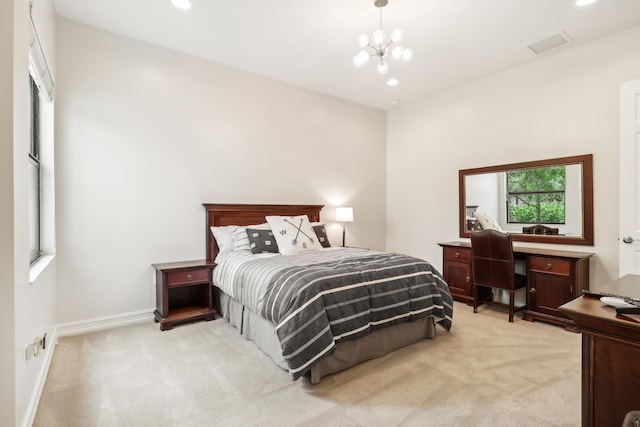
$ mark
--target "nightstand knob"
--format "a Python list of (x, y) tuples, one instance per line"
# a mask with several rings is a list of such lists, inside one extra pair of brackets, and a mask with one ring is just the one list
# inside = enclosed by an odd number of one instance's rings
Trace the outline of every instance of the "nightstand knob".
[(551, 270), (552, 269), (552, 265), (553, 264), (549, 263), (546, 265), (546, 269), (548, 270)]
[(470, 282), (470, 278), (468, 275), (466, 278), (466, 282), (469, 283)]
[(455, 258), (459, 258), (460, 254), (461, 253), (457, 252), (455, 254)]
[(187, 274), (187, 280), (190, 281), (192, 280), (192, 276), (191, 274)]
[(533, 294), (536, 293), (536, 288), (531, 288), (529, 291), (529, 293)]

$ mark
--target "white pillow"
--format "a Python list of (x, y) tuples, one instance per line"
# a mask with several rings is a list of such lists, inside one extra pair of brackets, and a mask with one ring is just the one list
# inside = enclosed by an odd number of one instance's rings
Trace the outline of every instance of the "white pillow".
[(229, 226), (214, 226), (210, 227), (212, 233), (215, 239), (219, 249), (219, 254), (236, 250), (250, 250), (250, 245), (248, 237), (246, 233), (246, 228), (269, 229), (269, 225), (265, 223), (258, 225), (251, 225), (246, 227), (233, 225)]
[(235, 246), (234, 250), (251, 250), (251, 246), (246, 230), (247, 228), (260, 229), (268, 229), (271, 227), (266, 223), (257, 225), (241, 226), (234, 226), (233, 234), (234, 246)]
[(237, 226), (227, 226), (213, 227), (209, 227), (215, 239), (219, 249), (219, 254), (226, 252), (232, 252), (235, 248), (233, 233), (236, 227)]
[(266, 219), (272, 230), (276, 239), (280, 253), (284, 255), (293, 254), (300, 251), (321, 250), (322, 248), (314, 231), (312, 228), (307, 215), (302, 215), (293, 217), (281, 216), (267, 216)]
[(483, 228), (484, 229), (493, 229), (499, 231), (503, 231), (502, 229), (494, 218), (486, 213), (476, 211), (474, 214), (475, 218), (479, 221)]

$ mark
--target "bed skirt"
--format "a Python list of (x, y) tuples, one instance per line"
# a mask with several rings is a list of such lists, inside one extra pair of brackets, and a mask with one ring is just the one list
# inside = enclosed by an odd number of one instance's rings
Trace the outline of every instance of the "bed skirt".
[[(426, 317), (415, 321), (398, 324), (387, 328), (375, 331), (368, 335), (356, 340), (339, 343), (332, 354), (313, 366), (310, 372), (310, 380), (312, 384), (317, 384), (322, 377), (347, 369), (359, 363), (386, 355), (400, 348), (425, 338), (434, 338), (436, 334), (435, 323), (432, 317)], [(240, 334), (245, 338), (253, 342), (278, 365), (283, 369), (288, 370), (275, 330), (275, 325), (256, 314), (220, 290), (216, 289), (217, 300), (216, 304), (222, 316), (239, 330)]]

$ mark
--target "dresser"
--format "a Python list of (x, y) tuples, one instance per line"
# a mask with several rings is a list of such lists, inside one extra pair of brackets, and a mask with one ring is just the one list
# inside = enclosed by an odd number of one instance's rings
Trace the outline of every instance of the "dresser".
[[(589, 288), (589, 259), (594, 253), (546, 249), (518, 246), (514, 245), (514, 259), (525, 261), (527, 281), (526, 298), (527, 308), (524, 312), (523, 318), (530, 321), (539, 320), (561, 325), (570, 328), (574, 326), (574, 322), (558, 309), (563, 304), (582, 295), (582, 291)], [(449, 286), (452, 296), (456, 300), (471, 304), (473, 300), (473, 281), (471, 265), (471, 242), (455, 241), (439, 243), (443, 250), (443, 275)]]
[[(635, 318), (617, 315), (615, 308), (602, 304), (598, 297), (584, 295), (571, 301), (560, 307), (560, 311), (572, 318), (576, 323), (578, 332), (582, 332), (582, 425), (586, 427), (611, 426), (621, 426), (627, 413), (634, 410), (640, 410), (640, 316), (635, 314)], [(640, 275), (627, 275), (602, 287), (599, 291), (620, 295), (640, 297)]]

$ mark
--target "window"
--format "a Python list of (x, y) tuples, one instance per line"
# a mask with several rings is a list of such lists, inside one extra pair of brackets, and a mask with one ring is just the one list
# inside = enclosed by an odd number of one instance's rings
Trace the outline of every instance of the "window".
[(29, 205), (29, 233), (30, 261), (32, 265), (41, 256), (40, 235), (40, 215), (41, 211), (40, 206), (41, 181), (40, 148), (40, 103), (39, 90), (31, 75), (30, 80), (31, 94), (30, 98), (31, 104), (31, 126), (30, 147), (28, 159)]
[(565, 195), (566, 173), (565, 166), (548, 167), (516, 170), (507, 172), (507, 210), (509, 223), (532, 223), (565, 224)]

